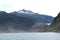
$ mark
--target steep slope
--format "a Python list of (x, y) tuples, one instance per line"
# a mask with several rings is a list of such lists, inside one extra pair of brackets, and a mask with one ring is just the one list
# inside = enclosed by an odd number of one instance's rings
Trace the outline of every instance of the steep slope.
[(22, 30), (26, 30), (26, 31), (30, 29), (35, 22), (31, 19), (24, 17), (19, 17), (14, 15), (8, 14), (2, 11), (0, 13), (0, 32), (17, 32), (21, 30), (22, 28)]
[(0, 11), (0, 33), (5, 32), (35, 32), (39, 30), (41, 27), (41, 29), (47, 25), (46, 23), (51, 23), (53, 19), (54, 18), (50, 16), (37, 14), (33, 12), (26, 10), (28, 11), (24, 10), (20, 10), (22, 11), (15, 12), (7, 13), (3, 11)]
[(50, 26), (49, 25), (48, 31), (51, 32), (60, 32), (60, 12), (54, 19)]

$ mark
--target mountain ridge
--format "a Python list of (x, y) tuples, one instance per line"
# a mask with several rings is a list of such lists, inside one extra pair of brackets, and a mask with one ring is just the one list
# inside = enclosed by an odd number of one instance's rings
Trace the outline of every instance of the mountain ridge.
[[(34, 14), (34, 12), (28, 11), (29, 12), (26, 14), (27, 13), (23, 12), (27, 10), (21, 10), (23, 13), (14, 12), (8, 13), (4, 11), (0, 11), (0, 33), (6, 32), (4, 33), (11, 32), (36, 32), (41, 28), (42, 28), (46, 25), (48, 25), (45, 23), (51, 23), (53, 19), (53, 17), (45, 15)], [(31, 13), (31, 14), (30, 15), (30, 13)]]

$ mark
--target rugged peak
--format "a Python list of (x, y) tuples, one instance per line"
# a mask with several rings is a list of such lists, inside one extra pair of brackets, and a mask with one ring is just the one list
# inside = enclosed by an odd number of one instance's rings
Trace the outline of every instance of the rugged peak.
[(56, 26), (59, 22), (60, 24), (60, 11), (59, 13), (55, 18), (53, 21), (53, 22)]
[(60, 17), (60, 11), (58, 15), (57, 17)]
[(31, 14), (35, 13), (29, 10), (21, 9), (23, 10), (19, 10), (18, 13), (27, 13)]
[(26, 12), (25, 8), (24, 10), (23, 8), (22, 11)]
[(60, 11), (57, 16), (56, 16), (54, 20), (58, 19), (59, 17), (60, 19)]

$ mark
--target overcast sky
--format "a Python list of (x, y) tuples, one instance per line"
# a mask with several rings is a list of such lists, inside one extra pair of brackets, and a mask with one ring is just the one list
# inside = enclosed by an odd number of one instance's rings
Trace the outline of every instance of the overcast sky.
[(60, 9), (60, 0), (0, 0), (0, 10), (8, 12), (17, 11), (23, 9), (30, 10), (34, 12), (41, 13), (39, 14), (44, 14), (52, 16), (54, 16), (54, 17), (59, 13)]

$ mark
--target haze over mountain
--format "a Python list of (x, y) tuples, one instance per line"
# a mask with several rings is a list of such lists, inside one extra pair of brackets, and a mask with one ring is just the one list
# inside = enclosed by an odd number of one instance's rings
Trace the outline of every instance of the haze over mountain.
[(47, 15), (43, 15), (36, 13), (33, 12), (28, 10), (23, 9), (23, 10), (13, 12), (9, 13), (8, 13), (4, 11), (0, 11), (0, 32), (35, 32), (39, 30), (39, 29), (44, 27), (47, 26), (47, 23), (51, 23), (53, 19), (53, 17)]

